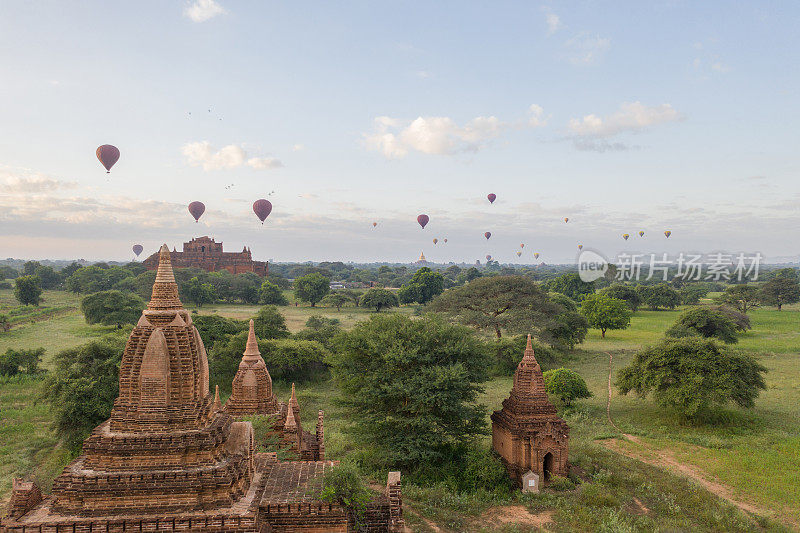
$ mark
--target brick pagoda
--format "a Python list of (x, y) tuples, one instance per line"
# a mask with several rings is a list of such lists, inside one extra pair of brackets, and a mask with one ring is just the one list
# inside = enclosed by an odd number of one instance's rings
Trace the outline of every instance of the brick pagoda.
[(537, 473), (546, 483), (553, 475), (566, 476), (568, 472), (568, 448), (569, 428), (565, 421), (558, 416), (555, 407), (549, 400), (545, 390), (541, 368), (535, 358), (529, 334), (524, 355), (515, 372), (512, 389), (509, 397), (502, 402), (502, 409), (494, 412), (491, 416), (492, 424), (492, 446), (499, 454), (512, 480), (519, 486), (523, 475), (530, 471)]
[(272, 416), (274, 432), (285, 447), (303, 460), (324, 460), (324, 446), (323, 411), (319, 411), (314, 434), (302, 429), (300, 408), (293, 383), (290, 401), (286, 403), (277, 401), (273, 393), (271, 377), (259, 350), (254, 330), (254, 321), (250, 320), (249, 331), (245, 350), (232, 384), (232, 393), (222, 409), (235, 416), (250, 415), (259, 415)]
[[(183, 250), (179, 252), (174, 250), (170, 253), (173, 266), (179, 268), (200, 268), (212, 272), (225, 270), (235, 274), (251, 272), (263, 277), (268, 274), (268, 262), (253, 261), (250, 249), (244, 246), (242, 252), (224, 252), (222, 243), (203, 235), (183, 244)], [(143, 261), (143, 265), (149, 270), (156, 270), (159, 262), (159, 253), (154, 253)]]
[[(119, 371), (119, 395), (114, 404), (110, 419), (100, 424), (84, 442), (82, 452), (54, 482), (51, 496), (43, 495), (34, 483), (15, 479), (8, 514), (0, 523), (0, 533), (120, 532), (135, 531), (196, 531), (246, 533), (348, 531), (354, 527), (351, 518), (343, 507), (318, 500), (322, 477), (335, 463), (324, 461), (279, 461), (274, 453), (255, 453), (252, 423), (238, 420), (219, 406), (219, 398), (209, 393), (207, 355), (200, 336), (179, 299), (167, 245), (159, 251), (159, 263), (151, 300), (127, 342)], [(391, 472), (385, 493), (371, 501), (365, 514), (367, 531), (402, 531), (403, 524), (399, 477)]]

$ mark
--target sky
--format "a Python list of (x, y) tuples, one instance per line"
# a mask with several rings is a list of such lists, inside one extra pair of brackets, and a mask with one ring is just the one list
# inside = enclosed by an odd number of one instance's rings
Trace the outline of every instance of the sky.
[[(610, 257), (623, 252), (759, 252), (773, 261), (799, 258), (800, 158), (800, 3), (789, 1), (495, 2), (289, 2), (214, 0), (162, 0), (129, 2), (5, 0), (0, 13), (0, 258), (129, 260), (133, 243), (144, 245), (143, 259), (165, 242), (171, 247), (200, 235), (213, 236), (232, 252), (250, 246), (255, 259), (279, 261), (414, 261), (422, 251), (430, 261), (472, 262), (489, 254), (502, 262), (534, 263), (533, 251), (548, 263), (575, 262), (578, 243)], [(94, 152), (103, 143), (118, 146), (122, 157), (107, 175)], [(252, 203), (263, 197), (275, 206), (263, 226), (252, 212)], [(197, 224), (185, 207), (193, 200), (205, 202), (205, 213)], [(431, 217), (424, 231), (415, 221), (422, 212)]]

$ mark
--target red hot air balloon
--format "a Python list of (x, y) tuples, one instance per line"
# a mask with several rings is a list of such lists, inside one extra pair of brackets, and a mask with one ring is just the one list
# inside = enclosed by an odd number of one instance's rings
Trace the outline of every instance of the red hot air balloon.
[(377, 222), (373, 222), (373, 224), (372, 222), (373, 228), (377, 226)]
[(272, 211), (272, 203), (265, 199), (260, 199), (255, 201), (253, 205), (253, 210), (256, 215), (260, 220), (263, 226), (264, 221)]
[(96, 155), (98, 159), (108, 172), (106, 173), (110, 173), (110, 170), (120, 157), (120, 152), (115, 146), (106, 144), (98, 147), (96, 151)]
[(491, 261), (492, 257), (492, 256), (487, 254), (486, 256), (486, 260), (489, 261)]
[(421, 214), (417, 217), (417, 221), (422, 228), (423, 230), (429, 221), (429, 216), (425, 214)]
[(135, 244), (134, 246), (133, 244), (132, 250), (137, 257), (141, 254), (143, 250), (143, 246), (139, 244)]
[(447, 243), (448, 241), (447, 237), (446, 239), (445, 237), (443, 240), (444, 243)]
[(488, 231), (484, 233), (485, 238), (488, 240), (491, 236), (491, 232), (488, 232)]
[(487, 195), (487, 198), (491, 204), (492, 203), (496, 200), (496, 195), (493, 193), (491, 193)]
[(194, 218), (197, 223), (205, 210), (205, 205), (201, 202), (197, 201), (193, 201), (188, 205), (188, 209), (190, 213)]

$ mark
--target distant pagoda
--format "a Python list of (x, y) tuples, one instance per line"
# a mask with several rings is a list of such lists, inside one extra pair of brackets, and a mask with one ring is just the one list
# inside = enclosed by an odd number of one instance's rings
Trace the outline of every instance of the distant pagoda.
[(568, 472), (568, 450), (569, 428), (565, 421), (558, 416), (555, 406), (550, 402), (545, 389), (541, 368), (535, 358), (530, 335), (528, 335), (526, 348), (522, 359), (515, 372), (512, 389), (509, 397), (502, 402), (502, 409), (494, 412), (491, 416), (492, 424), (492, 447), (498, 452), (514, 484), (520, 485), (522, 476), (529, 471), (539, 475), (546, 483), (553, 475), (566, 476)]
[[(212, 272), (227, 271), (233, 274), (248, 273), (254, 273), (263, 277), (268, 274), (268, 262), (254, 261), (250, 249), (246, 246), (239, 252), (223, 252), (223, 242), (218, 242), (207, 236), (192, 238), (189, 242), (183, 243), (182, 251), (173, 250), (170, 254), (173, 266), (177, 268), (199, 268)], [(159, 263), (159, 253), (154, 253), (143, 261), (143, 265), (149, 270), (156, 270)]]

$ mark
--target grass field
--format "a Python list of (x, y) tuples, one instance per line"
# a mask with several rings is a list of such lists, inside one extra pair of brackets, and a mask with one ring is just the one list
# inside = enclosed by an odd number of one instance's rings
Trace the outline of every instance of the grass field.
[[(727, 408), (702, 425), (689, 424), (645, 399), (612, 395), (611, 416), (623, 432), (638, 436), (649, 451), (664, 450), (730, 488), (736, 497), (766, 510), (771, 521), (753, 519), (682, 476), (628, 458), (609, 450), (604, 444), (619, 433), (605, 419), (610, 352), (615, 371), (624, 366), (641, 346), (657, 342), (680, 311), (638, 311), (626, 331), (610, 331), (603, 340), (595, 329), (565, 364), (582, 374), (594, 395), (563, 415), (571, 426), (570, 460), (584, 470), (593, 482), (562, 492), (547, 491), (535, 496), (515, 495), (501, 500), (489, 493), (455, 494), (443, 487), (403, 486), (410, 526), (417, 531), (523, 531), (536, 529), (529, 517), (549, 519), (547, 528), (558, 531), (723, 531), (782, 530), (781, 523), (795, 530), (800, 522), (800, 352), (800, 311), (795, 306), (781, 311), (761, 308), (750, 313), (753, 329), (743, 335), (737, 347), (755, 353), (768, 370), (767, 385), (752, 410)], [(12, 476), (31, 476), (46, 488), (68, 459), (49, 429), (51, 418), (46, 405), (36, 402), (41, 381), (20, 379), (0, 383), (0, 501), (7, 498)], [(0, 336), (0, 349), (46, 347), (49, 355), (104, 333), (108, 328), (87, 326), (77, 309), (79, 297), (54, 291), (45, 295), (48, 305), (74, 308), (41, 322), (25, 323)], [(298, 386), (303, 414), (325, 409), (326, 447), (330, 459), (345, 459), (358, 450), (343, 431), (348, 418), (334, 402), (337, 392), (331, 382)], [(370, 311), (348, 307), (341, 310), (291, 306), (279, 308), (292, 331), (298, 331), (312, 313), (340, 319), (345, 328), (371, 315)], [(510, 376), (488, 381), (482, 402), (496, 410), (511, 388)], [(259, 306), (221, 305), (203, 307), (200, 312), (245, 319), (255, 314)], [(490, 513), (499, 505), (521, 509), (520, 526), (505, 524)], [(16, 306), (9, 291), (0, 291), (0, 309)], [(289, 397), (289, 385), (275, 382), (275, 392), (282, 400)], [(401, 312), (414, 314), (415, 308), (400, 308)], [(633, 450), (634, 444), (617, 441)]]

